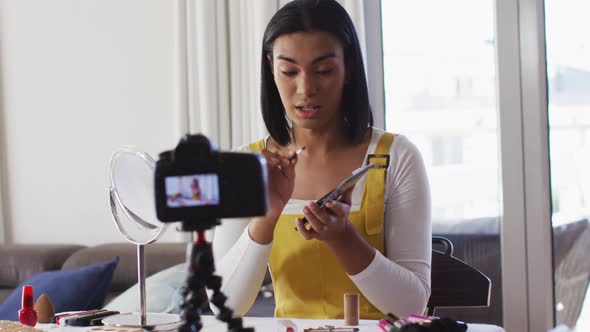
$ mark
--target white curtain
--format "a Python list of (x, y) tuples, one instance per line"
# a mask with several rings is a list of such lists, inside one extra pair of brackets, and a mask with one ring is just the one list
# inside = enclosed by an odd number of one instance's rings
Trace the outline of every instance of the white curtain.
[[(290, 0), (187, 0), (187, 18), (188, 114), (189, 130), (194, 133), (201, 132), (207, 135), (223, 149), (234, 148), (262, 138), (266, 132), (260, 109), (260, 60), (263, 34), (267, 24), (274, 13)], [(346, 8), (352, 18), (365, 55), (365, 38), (363, 0), (340, 0), (339, 2)]]
[[(4, 177), (3, 169), (4, 165), (0, 165), (0, 244), (6, 243), (7, 239), (7, 236), (5, 228), (6, 228), (6, 223), (4, 205), (4, 189), (2, 181), (2, 179), (6, 177)], [(2, 155), (6, 155), (1, 151), (0, 152)], [(3, 124), (1, 123), (0, 123), (1, 126)]]
[[(5, 186), (4, 179), (7, 179), (6, 166), (6, 156), (7, 154), (5, 150), (6, 143), (5, 135), (0, 133), (0, 244), (6, 243), (8, 239), (6, 230), (7, 224), (7, 219), (5, 213), (7, 212), (4, 207), (5, 205), (5, 200), (7, 189)], [(5, 127), (4, 116), (4, 109), (0, 107), (0, 127), (3, 131)], [(0, 98), (0, 102), (2, 102), (1, 96)]]

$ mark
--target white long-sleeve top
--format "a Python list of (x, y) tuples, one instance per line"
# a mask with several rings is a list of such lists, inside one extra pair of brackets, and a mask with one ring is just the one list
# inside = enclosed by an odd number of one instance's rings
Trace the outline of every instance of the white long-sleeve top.
[[(388, 169), (384, 198), (385, 202), (383, 235), (384, 239), (384, 255), (377, 251), (373, 261), (362, 271), (349, 277), (369, 301), (382, 312), (404, 316), (424, 312), (430, 294), (431, 249), (430, 192), (424, 164), (419, 151), (405, 136), (397, 135), (390, 148), (390, 164)], [(215, 229), (213, 248), (216, 263), (217, 273), (223, 277), (223, 285), (222, 290), (228, 297), (226, 305), (233, 309), (236, 315), (241, 316), (247, 312), (254, 302), (263, 280), (273, 243), (262, 245), (251, 239), (248, 232), (249, 219), (226, 219)], [(351, 211), (360, 209), (366, 175), (357, 184), (352, 192)], [(300, 214), (309, 201), (290, 199), (282, 213), (291, 214)], [(373, 153), (379, 139), (384, 132), (374, 127), (368, 153)], [(246, 145), (239, 150), (247, 151)]]

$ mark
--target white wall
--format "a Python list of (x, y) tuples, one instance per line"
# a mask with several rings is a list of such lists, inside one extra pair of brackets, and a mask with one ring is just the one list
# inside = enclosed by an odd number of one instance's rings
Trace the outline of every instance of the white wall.
[[(3, 189), (5, 228), (7, 243), (73, 243), (92, 244), (124, 241), (114, 227), (107, 200), (109, 160), (114, 150), (123, 145), (137, 145), (156, 158), (158, 152), (173, 147), (181, 135), (175, 117), (179, 112), (178, 90), (177, 1), (166, 0), (0, 0), (0, 89), (0, 125), (2, 149)], [(171, 240), (179, 237), (170, 229), (164, 239)]]

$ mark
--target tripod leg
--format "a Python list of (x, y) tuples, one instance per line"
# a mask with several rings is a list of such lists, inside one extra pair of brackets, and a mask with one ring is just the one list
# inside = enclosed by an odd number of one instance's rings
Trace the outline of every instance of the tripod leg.
[(228, 331), (235, 332), (254, 332), (253, 328), (243, 328), (241, 318), (233, 318), (233, 310), (225, 306), (227, 298), (221, 291), (222, 281), (220, 277), (213, 274), (215, 270), (214, 261), (211, 244), (205, 241), (203, 234), (199, 234), (199, 239), (192, 245), (191, 252), (189, 274), (186, 287), (183, 293), (185, 299), (182, 307), (181, 316), (184, 322), (179, 328), (179, 332), (193, 332), (200, 331), (203, 325), (201, 320), (202, 308), (207, 302), (206, 295), (201, 291), (205, 286), (214, 291), (210, 300), (220, 311), (216, 318), (228, 324)]

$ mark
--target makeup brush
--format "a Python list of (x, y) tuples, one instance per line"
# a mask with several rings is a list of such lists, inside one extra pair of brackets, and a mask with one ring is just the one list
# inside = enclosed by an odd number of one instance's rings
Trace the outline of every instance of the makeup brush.
[(295, 151), (295, 155), (288, 160), (293, 160), (304, 150), (305, 150), (306, 147), (304, 146), (300, 148)]

